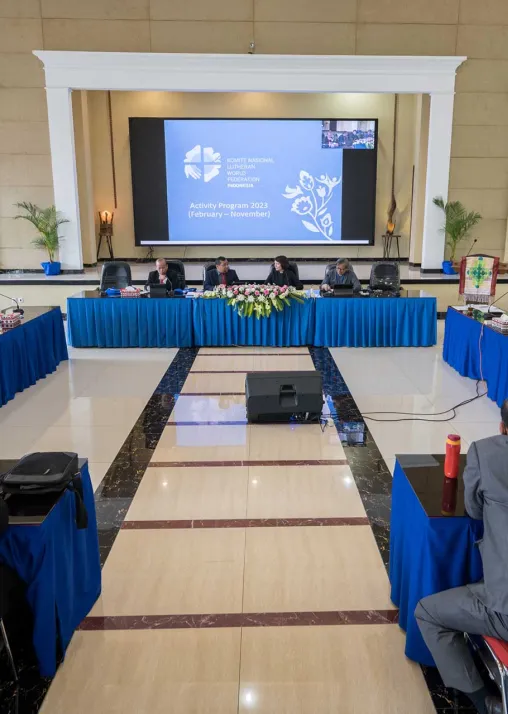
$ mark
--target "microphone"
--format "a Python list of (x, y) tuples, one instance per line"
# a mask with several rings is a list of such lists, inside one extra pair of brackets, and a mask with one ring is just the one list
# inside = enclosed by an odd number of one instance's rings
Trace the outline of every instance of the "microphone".
[(471, 251), (478, 240), (479, 239), (474, 239), (470, 247), (468, 252), (465, 257), (468, 257), (470, 255)]
[(15, 303), (16, 307), (17, 308), (13, 308), (11, 307), (7, 308), (6, 307), (4, 311), (1, 312), (5, 312), (5, 310), (11, 310), (15, 313), (22, 315), (24, 314), (24, 310), (19, 307), (19, 302), (16, 298), (0, 293), (0, 296), (5, 298)]

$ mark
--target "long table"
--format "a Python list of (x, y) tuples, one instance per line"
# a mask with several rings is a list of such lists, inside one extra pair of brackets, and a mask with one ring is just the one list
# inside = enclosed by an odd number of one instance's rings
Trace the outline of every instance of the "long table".
[(396, 298), (356, 297), (340, 298), (308, 298), (301, 304), (294, 301), (280, 313), (275, 311), (267, 318), (242, 318), (222, 299), (174, 299), (101, 297), (99, 293), (84, 291), (67, 299), (69, 343), (75, 347), (173, 347), (249, 345), (286, 346), (309, 345), (335, 347), (344, 346), (357, 347), (430, 346), (436, 343), (437, 317), (436, 298), (421, 291), (404, 291)]
[(488, 395), (500, 408), (508, 396), (508, 336), (500, 333), (485, 324), (480, 346), (480, 337), (482, 333), (482, 326), (479, 322), (455, 309), (450, 307), (447, 312), (445, 326), (445, 333), (443, 349), (443, 359), (463, 376), (477, 380), (483, 377), (487, 383)]
[(0, 407), (14, 398), (15, 394), (35, 384), (38, 380), (55, 371), (60, 362), (67, 359), (68, 355), (61, 311), (59, 307), (26, 307), (22, 325), (0, 334)]
[(465, 466), (466, 457), (462, 455), (455, 514), (443, 516), (441, 512), (444, 455), (406, 455), (397, 457), (393, 478), (391, 511), (389, 575), (391, 586), (391, 600), (399, 609), (399, 624), (406, 632), (406, 642), (405, 653), (407, 657), (421, 664), (432, 666), (435, 662), (422, 637), (414, 615), (415, 608), (421, 598), (452, 588), (476, 582), (481, 579), (483, 573), (480, 553), (476, 543), (483, 536), (483, 522), (468, 518), (464, 506), (464, 491), (462, 473)]

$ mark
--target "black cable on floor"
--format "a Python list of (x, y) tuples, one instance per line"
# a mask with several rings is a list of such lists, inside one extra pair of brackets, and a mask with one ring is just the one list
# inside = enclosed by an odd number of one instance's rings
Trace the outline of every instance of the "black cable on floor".
[[(384, 412), (380, 411), (368, 412), (362, 414), (363, 417), (372, 421), (381, 422), (394, 422), (411, 421), (413, 420), (440, 423), (453, 420), (457, 415), (456, 411), (457, 409), (481, 398), (487, 395), (487, 390), (482, 394), (479, 393), (479, 387), (481, 380), (477, 380), (476, 385), (476, 396), (468, 399), (444, 411), (430, 415), (424, 413), (404, 412), (398, 411)], [(407, 418), (395, 419), (378, 419), (369, 415), (371, 414), (381, 414), (388, 415), (393, 414), (404, 415), (408, 415)], [(453, 411), (453, 416), (442, 419), (438, 419), (428, 418), (431, 416), (441, 416)]]

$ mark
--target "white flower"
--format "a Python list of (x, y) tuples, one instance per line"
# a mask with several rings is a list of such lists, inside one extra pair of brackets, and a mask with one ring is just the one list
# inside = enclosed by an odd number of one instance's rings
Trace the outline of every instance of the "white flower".
[(276, 297), (275, 293), (271, 293), (270, 296), (269, 296), (272, 301), (273, 301), (277, 298)]
[(298, 198), (293, 202), (291, 210), (292, 211), (300, 215), (305, 215), (309, 213), (313, 210), (313, 203), (308, 196)]
[(317, 192), (318, 196), (322, 198), (325, 197), (326, 193), (326, 189), (324, 186), (320, 186), (317, 188)]
[(314, 178), (307, 172), (302, 170), (301, 172), (300, 170), (300, 184), (303, 188), (307, 190), (311, 190), (314, 186)]
[(285, 298), (286, 297), (287, 297), (289, 293), (287, 292), (289, 291), (284, 291), (286, 292), (281, 293), (281, 297)]
[(291, 199), (296, 197), (302, 194), (302, 190), (299, 186), (292, 188), (288, 186), (286, 186), (285, 193), (281, 194), (286, 198)]
[(232, 298), (233, 296), (233, 292), (232, 290), (228, 290), (226, 293), (226, 294), (228, 298)]
[(245, 296), (243, 294), (239, 294), (237, 297), (237, 301), (241, 302), (244, 301), (245, 301)]
[(247, 299), (247, 302), (252, 303), (256, 302), (255, 301), (255, 296), (251, 295), (249, 295)]

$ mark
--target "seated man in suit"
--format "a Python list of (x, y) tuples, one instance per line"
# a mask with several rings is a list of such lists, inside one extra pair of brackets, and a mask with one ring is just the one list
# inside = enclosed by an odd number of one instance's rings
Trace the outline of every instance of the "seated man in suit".
[(225, 257), (221, 256), (215, 260), (215, 269), (211, 269), (205, 272), (204, 291), (210, 291), (219, 285), (231, 285), (239, 280), (237, 272), (229, 268), (228, 260)]
[(484, 537), (480, 544), (484, 575), (482, 581), (442, 592), (423, 598), (416, 607), (415, 616), (423, 637), (432, 655), (446, 687), (458, 689), (467, 695), (481, 714), (503, 714), (501, 699), (490, 696), (462, 633), (489, 636), (508, 642), (508, 399), (502, 404), (500, 434), (473, 442), (469, 450), (464, 475), (464, 496), (467, 513), (474, 519), (484, 520)]
[(169, 268), (165, 258), (160, 258), (156, 260), (156, 270), (151, 271), (149, 274), (147, 284), (150, 285), (156, 285), (160, 284), (166, 286), (168, 290), (181, 289), (185, 288), (181, 275), (175, 271), (170, 269)]
[(321, 285), (321, 291), (326, 292), (333, 290), (334, 285), (344, 285), (352, 287), (354, 291), (361, 291), (361, 284), (353, 270), (348, 259), (339, 259), (336, 264), (336, 265), (326, 270), (323, 282)]

